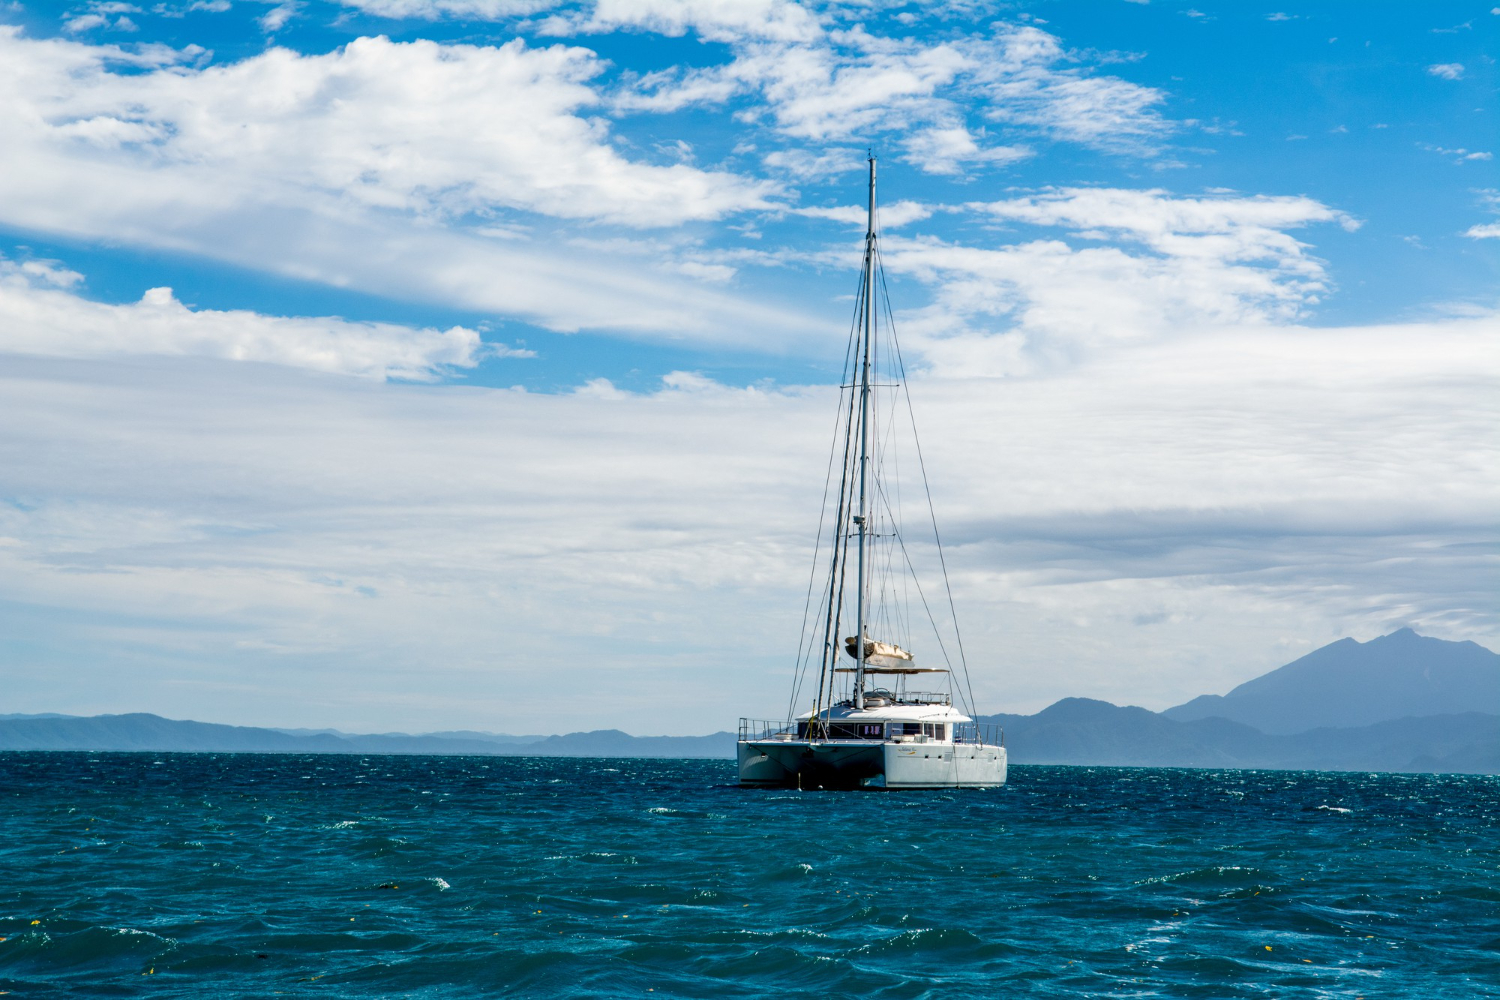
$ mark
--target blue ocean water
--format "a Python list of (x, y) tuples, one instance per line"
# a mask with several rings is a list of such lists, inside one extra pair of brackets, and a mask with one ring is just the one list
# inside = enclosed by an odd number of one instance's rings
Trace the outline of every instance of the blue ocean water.
[(0, 762), (0, 989), (20, 996), (141, 997), (928, 997), (1500, 997), (1500, 779), (1481, 777), (1016, 766), (1007, 788), (939, 794), (740, 791), (730, 761), (153, 754), (4, 753)]

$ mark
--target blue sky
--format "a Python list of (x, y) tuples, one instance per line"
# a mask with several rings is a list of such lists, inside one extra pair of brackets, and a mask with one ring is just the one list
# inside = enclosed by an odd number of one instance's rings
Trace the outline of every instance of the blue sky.
[[(1244, 680), (1330, 639), (1399, 627), (1493, 643), (1493, 392), (1500, 197), (1494, 100), (1500, 9), (1487, 4), (871, 3), (483, 0), (183, 3), (12, 4), (0, 15), (6, 143), (0, 161), (0, 364), (15, 415), (0, 483), (11, 711), (153, 710), (233, 722), (360, 727), (700, 731), (783, 698), (787, 651), (768, 645), (747, 662), (714, 640), (743, 628), (792, 639), (812, 517), (807, 494), (843, 346), (857, 264), (864, 150), (880, 156), (885, 252), (895, 306), (938, 446), (965, 612), (987, 643), (980, 700), (994, 710), (1032, 710), (1071, 693), (1161, 707)], [(541, 675), (591, 692), (564, 709)]]

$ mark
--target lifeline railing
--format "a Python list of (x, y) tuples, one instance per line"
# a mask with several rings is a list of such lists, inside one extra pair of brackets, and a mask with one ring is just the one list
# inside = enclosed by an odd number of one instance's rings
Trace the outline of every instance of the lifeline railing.
[[(800, 729), (797, 721), (771, 721), (740, 718), (737, 738), (741, 741), (751, 741), (786, 740), (806, 738), (805, 730)], [(957, 744), (1004, 746), (1004, 728), (996, 724), (968, 722), (952, 724), (953, 742)], [(868, 742), (882, 742), (895, 737), (883, 732), (879, 735), (860, 736), (848, 734), (848, 724), (834, 723), (840, 731), (835, 739)]]
[(1004, 746), (1004, 731), (1001, 725), (969, 722), (954, 724), (954, 743), (989, 745), (994, 746)]
[(738, 737), (740, 741), (755, 740), (769, 740), (779, 738), (797, 738), (799, 725), (795, 722), (775, 722), (742, 718), (739, 721), (739, 733)]

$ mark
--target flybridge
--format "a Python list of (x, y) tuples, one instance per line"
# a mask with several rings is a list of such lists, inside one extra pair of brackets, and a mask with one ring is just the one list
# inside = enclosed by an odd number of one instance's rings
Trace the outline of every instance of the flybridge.
[[(875, 295), (885, 284), (879, 261), (876, 197), (876, 160), (869, 159), (868, 220), (857, 306), (851, 331), (817, 549), (788, 720), (776, 725), (742, 720), (738, 749), (742, 786), (878, 788), (979, 787), (1003, 784), (1007, 772), (1004, 746), (973, 729), (971, 718), (954, 707), (953, 689), (940, 693), (906, 691), (906, 681), (914, 675), (943, 675), (954, 683), (954, 653), (967, 690), (967, 671), (942, 554), (889, 301)], [(930, 521), (949, 615), (946, 638), (913, 564), (904, 532), (900, 471), (904, 459), (907, 471), (919, 471), (924, 521)], [(943, 666), (919, 664), (914, 653), (913, 630), (930, 626), (929, 640)], [(898, 432), (904, 417), (910, 420), (910, 453), (902, 456)], [(805, 693), (811, 709), (795, 712)]]

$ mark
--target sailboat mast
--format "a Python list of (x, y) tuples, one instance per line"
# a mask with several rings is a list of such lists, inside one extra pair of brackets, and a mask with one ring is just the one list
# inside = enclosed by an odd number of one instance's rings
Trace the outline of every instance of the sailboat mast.
[(875, 259), (875, 199), (876, 161), (872, 154), (869, 158), (869, 184), (866, 244), (864, 262), (864, 325), (861, 350), (859, 488), (857, 599), (857, 661), (854, 688), (855, 708), (864, 709), (865, 677), (866, 619), (868, 596), (867, 552), (869, 533), (869, 471), (871, 360), (875, 320), (874, 267)]

